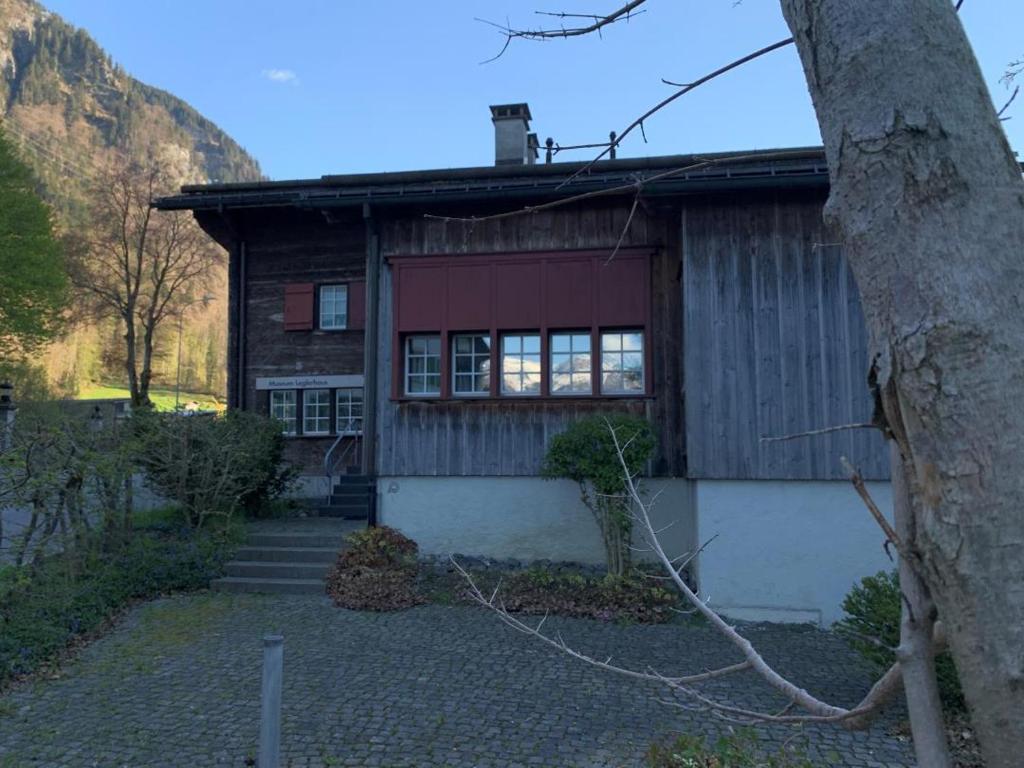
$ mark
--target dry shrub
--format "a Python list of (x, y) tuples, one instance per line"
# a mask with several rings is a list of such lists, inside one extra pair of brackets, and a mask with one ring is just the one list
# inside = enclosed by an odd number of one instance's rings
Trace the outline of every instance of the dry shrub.
[(353, 610), (380, 611), (402, 610), (427, 601), (416, 589), (416, 560), (417, 544), (393, 529), (381, 526), (360, 531), (347, 536), (348, 548), (340, 554), (337, 563), (327, 577), (327, 590), (337, 606)]

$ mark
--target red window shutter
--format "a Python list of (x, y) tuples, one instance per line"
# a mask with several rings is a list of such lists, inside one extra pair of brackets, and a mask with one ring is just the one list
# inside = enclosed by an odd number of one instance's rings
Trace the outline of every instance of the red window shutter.
[(348, 327), (351, 329), (361, 329), (365, 328), (366, 309), (366, 286), (365, 281), (349, 282), (348, 289)]
[(284, 331), (311, 330), (314, 326), (314, 283), (295, 283), (285, 285), (284, 326)]

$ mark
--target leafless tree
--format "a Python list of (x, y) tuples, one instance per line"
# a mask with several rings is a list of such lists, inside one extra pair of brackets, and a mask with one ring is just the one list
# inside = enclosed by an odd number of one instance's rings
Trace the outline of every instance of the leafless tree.
[[(1024, 181), (957, 13), (963, 1), (935, 0), (779, 0), (802, 64), (823, 138), (830, 174), (830, 194), (824, 216), (837, 228), (857, 282), (870, 335), (870, 386), (877, 400), (878, 424), (893, 443), (894, 486), (908, 491), (895, 507), (905, 594), (901, 659), (915, 668), (906, 685), (917, 752), (923, 766), (950, 764), (930, 691), (935, 681), (931, 658), (947, 633), (985, 759), (991, 768), (1018, 766), (1024, 741), (1024, 549), (1024, 410), (1012, 405), (1024, 398), (1024, 316), (1019, 305), (1024, 276)], [(935, 631), (936, 608), (946, 632)], [(652, 110), (633, 123), (641, 128)], [(536, 33), (506, 38), (539, 39)]]
[(150, 206), (154, 198), (170, 189), (171, 185), (160, 166), (154, 163), (144, 165), (122, 162), (101, 174), (94, 187), (89, 231), (73, 236), (69, 250), (72, 281), (83, 295), (91, 300), (100, 313), (117, 317), (124, 330), (126, 375), (133, 405), (148, 405), (157, 333), (164, 321), (182, 310), (189, 297), (209, 275), (221, 256), (208, 243), (191, 217), (185, 212), (157, 212)]

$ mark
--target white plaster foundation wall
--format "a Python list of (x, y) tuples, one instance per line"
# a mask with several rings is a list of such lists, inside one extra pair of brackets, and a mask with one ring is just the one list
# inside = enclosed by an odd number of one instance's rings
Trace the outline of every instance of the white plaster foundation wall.
[[(444, 555), (454, 553), (503, 559), (568, 561), (595, 564), (605, 563), (603, 543), (592, 514), (581, 502), (577, 484), (567, 480), (546, 480), (535, 477), (385, 477), (378, 480), (379, 500), (378, 523), (394, 527), (417, 542), (423, 554)], [(673, 555), (692, 549), (695, 541), (693, 482), (681, 479), (649, 480), (644, 486), (651, 494), (663, 488), (655, 509), (655, 523), (659, 528), (674, 521), (661, 535), (664, 547)]]
[[(702, 597), (710, 597), (710, 605), (729, 617), (748, 620), (811, 622), (827, 626), (842, 618), (841, 601), (852, 586), (864, 576), (894, 567), (883, 551), (883, 535), (850, 484), (842, 481), (696, 481), (699, 540), (719, 535), (700, 557), (698, 576)], [(889, 482), (868, 482), (869, 491), (884, 513), (891, 517), (892, 501)]]

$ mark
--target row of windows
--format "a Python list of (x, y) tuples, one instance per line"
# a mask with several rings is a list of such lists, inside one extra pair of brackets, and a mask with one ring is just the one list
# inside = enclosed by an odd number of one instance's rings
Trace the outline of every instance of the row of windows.
[[(542, 363), (541, 340), (539, 333), (502, 334), (500, 338), (499, 371), (501, 394), (509, 396), (540, 395), (542, 378), (546, 373), (551, 395), (590, 395), (593, 391), (593, 376), (598, 372), (600, 393), (608, 395), (641, 394), (645, 391), (643, 331), (602, 331), (600, 338), (599, 366), (595, 372), (591, 336), (588, 332), (555, 332), (549, 336), (549, 363), (546, 372)], [(457, 396), (487, 396), (491, 390), (491, 339), (489, 334), (456, 334), (451, 337), (451, 392)], [(405, 394), (411, 396), (438, 396), (441, 392), (441, 335), (412, 335), (405, 338)]]
[(301, 433), (305, 435), (331, 435), (331, 405), (332, 391), (334, 398), (334, 434), (358, 434), (362, 433), (363, 407), (363, 390), (359, 388), (340, 388), (335, 390), (324, 389), (294, 390), (270, 390), (270, 416), (283, 422), (283, 432), (288, 435), (298, 434), (297, 428), (300, 424), (299, 415), (299, 402), (301, 399)]

